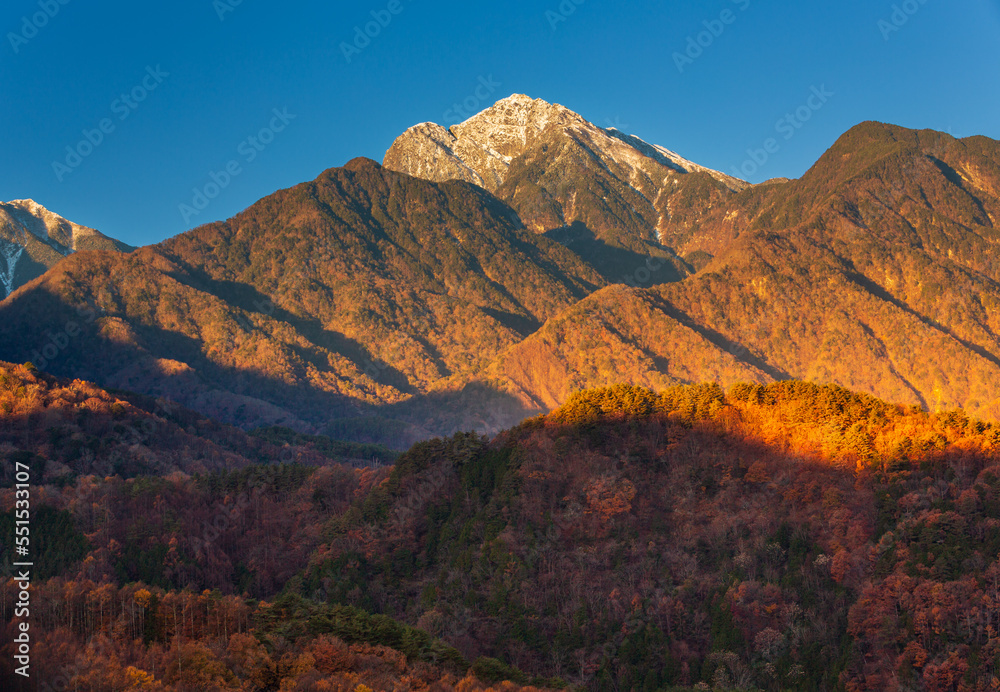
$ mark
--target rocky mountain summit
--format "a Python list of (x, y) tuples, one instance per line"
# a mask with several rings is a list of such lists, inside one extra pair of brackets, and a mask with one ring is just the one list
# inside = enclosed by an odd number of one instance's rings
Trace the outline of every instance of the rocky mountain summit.
[[(393, 144), (382, 162), (387, 168), (437, 182), (457, 179), (479, 185), (505, 201), (517, 211), (528, 228), (568, 244), (612, 281), (635, 270), (649, 256), (671, 262), (674, 271), (661, 273), (664, 280), (678, 280), (694, 268), (677, 257), (671, 242), (677, 228), (690, 229), (700, 216), (749, 184), (692, 162), (674, 152), (613, 129), (600, 128), (563, 106), (515, 94), (449, 130), (433, 123), (422, 123), (407, 130)], [(696, 213), (678, 212), (679, 200), (694, 195), (703, 202)]]
[(563, 137), (573, 138), (577, 146), (586, 149), (608, 167), (627, 174), (625, 180), (658, 172), (648, 163), (653, 162), (673, 173), (705, 172), (736, 191), (749, 185), (743, 181), (696, 164), (665, 148), (648, 144), (637, 137), (623, 133), (614, 128), (602, 129), (565, 107), (516, 93), (463, 122), (448, 129), (434, 123), (421, 123), (410, 128), (395, 141), (382, 162), (390, 169), (438, 182), (454, 179), (466, 180), (497, 194), (516, 167), (516, 161), (530, 154), (533, 149), (546, 146), (550, 141)]

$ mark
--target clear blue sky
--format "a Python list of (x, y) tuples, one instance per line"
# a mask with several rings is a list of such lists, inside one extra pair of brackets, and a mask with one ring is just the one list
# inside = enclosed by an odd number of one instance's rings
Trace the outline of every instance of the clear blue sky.
[[(401, 0), (391, 15), (388, 0), (272, 2), (261, 0), (192, 0), (175, 3), (99, 2), (40, 0), (55, 16), (43, 18), (38, 0), (6, 0), (0, 13), (1, 200), (30, 198), (75, 221), (136, 245), (155, 242), (204, 222), (226, 218), (273, 191), (302, 182), (360, 155), (380, 160), (396, 136), (413, 123), (445, 120), (452, 105), (474, 96), (481, 76), (500, 84), (481, 106), (515, 92), (560, 103), (602, 126), (614, 125), (702, 164), (729, 172), (774, 133), (778, 119), (807, 105), (813, 85), (834, 94), (794, 133), (749, 180), (800, 176), (847, 128), (866, 119), (1000, 138), (1000, 4), (995, 0), (911, 0), (893, 28), (893, 0), (844, 0), (840, 2), (769, 2), (765, 0), (713, 0), (709, 2), (624, 2), (569, 0), (549, 0), (478, 3)], [(235, 159), (240, 170), (200, 214), (185, 221), (178, 208)], [(59, 179), (52, 166), (104, 120), (109, 133)], [(372, 11), (392, 19), (364, 49), (347, 60), (340, 44), (354, 40), (354, 27), (373, 20)], [(704, 21), (721, 34), (702, 34), (702, 54), (679, 70), (674, 55), (705, 29)], [(272, 123), (282, 128), (266, 146), (245, 141)], [(296, 116), (286, 124), (274, 119), (273, 108)], [(115, 100), (135, 89), (142, 103)]]

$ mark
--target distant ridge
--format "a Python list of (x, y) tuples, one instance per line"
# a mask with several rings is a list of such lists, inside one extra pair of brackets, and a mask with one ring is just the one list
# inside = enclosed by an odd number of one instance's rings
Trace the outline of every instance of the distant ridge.
[(0, 299), (5, 298), (17, 288), (40, 275), (64, 257), (78, 250), (111, 250), (127, 252), (134, 248), (106, 236), (98, 231), (69, 221), (32, 200), (28, 199), (0, 203)]

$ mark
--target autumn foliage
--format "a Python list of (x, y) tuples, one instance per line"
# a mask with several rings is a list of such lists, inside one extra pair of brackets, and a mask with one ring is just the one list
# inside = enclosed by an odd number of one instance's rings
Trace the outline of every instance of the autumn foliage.
[(893, 405), (834, 386), (785, 382), (734, 386), (728, 394), (712, 384), (657, 392), (622, 386), (576, 394), (562, 408), (488, 441), (470, 435), (419, 445), (402, 457), (386, 483), (329, 526), (331, 540), (315, 553), (300, 590), (392, 614), (419, 624), (476, 655), (501, 656), (522, 667), (597, 689), (661, 689), (705, 683), (718, 689), (990, 690), (998, 668), (996, 575), (1000, 566), (999, 429), (954, 412), (934, 415)]
[[(244, 463), (230, 470), (174, 471), (167, 476), (55, 475), (36, 489), (38, 531), (52, 547), (37, 587), (39, 652), (80, 689), (464, 689), (514, 689), (518, 685), (647, 690), (702, 689), (986, 692), (1000, 684), (1000, 428), (971, 419), (960, 411), (930, 414), (838, 388), (790, 381), (761, 385), (675, 387), (658, 392), (627, 386), (580, 392), (559, 409), (490, 439), (471, 433), (418, 443), (389, 469), (357, 469), (335, 464)], [(5, 584), (0, 621), (10, 628), (13, 585)], [(35, 446), (30, 453), (54, 465), (63, 447)], [(12, 490), (0, 490), (0, 512), (12, 507)], [(277, 444), (291, 434), (271, 432), (261, 444)]]

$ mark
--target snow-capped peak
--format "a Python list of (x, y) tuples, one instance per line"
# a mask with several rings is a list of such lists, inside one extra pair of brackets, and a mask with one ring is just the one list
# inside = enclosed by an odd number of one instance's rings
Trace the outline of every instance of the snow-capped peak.
[(20, 199), (5, 203), (0, 203), (0, 213), (46, 244), (56, 243), (62, 247), (58, 249), (65, 254), (77, 249), (81, 239), (100, 235), (96, 230), (71, 222), (31, 199)]
[[(129, 250), (128, 246), (113, 240), (91, 228), (71, 222), (31, 199), (19, 199), (4, 203), (0, 201), (0, 299), (63, 258), (80, 249)], [(30, 257), (30, 262), (18, 263), (25, 256)]]
[(569, 136), (593, 155), (611, 165), (621, 165), (633, 170), (653, 162), (677, 173), (698, 171), (708, 173), (734, 190), (748, 186), (745, 182), (692, 162), (666, 148), (649, 144), (641, 139), (612, 128), (600, 128), (566, 107), (522, 94), (513, 94), (448, 129), (433, 123), (422, 123), (410, 128), (396, 140), (385, 157), (384, 165), (392, 169), (433, 180), (463, 179), (495, 192), (506, 178), (510, 163), (538, 143), (563, 135)]

